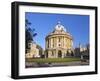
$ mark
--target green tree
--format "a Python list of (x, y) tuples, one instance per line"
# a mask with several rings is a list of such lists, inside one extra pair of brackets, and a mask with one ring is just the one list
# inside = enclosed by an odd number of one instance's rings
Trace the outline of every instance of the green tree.
[(34, 37), (38, 34), (36, 32), (35, 34), (35, 29), (30, 28), (31, 24), (26, 18), (25, 23), (25, 46), (26, 44), (25, 50), (26, 54), (28, 49), (29, 50), (30, 49), (28, 45), (28, 43), (34, 41)]

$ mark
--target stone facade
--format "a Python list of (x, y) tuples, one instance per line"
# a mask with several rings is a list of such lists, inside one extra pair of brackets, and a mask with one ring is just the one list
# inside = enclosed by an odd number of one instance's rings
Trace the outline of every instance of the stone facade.
[(40, 57), (39, 53), (39, 49), (38, 49), (36, 44), (31, 42), (27, 44), (29, 45), (27, 46), (31, 49), (28, 49), (26, 55), (25, 53), (26, 56), (24, 57), (29, 58), (35, 58)]
[(62, 26), (60, 22), (59, 21), (55, 27), (54, 31), (47, 35), (45, 39), (46, 44), (45, 45), (45, 50), (46, 48), (45, 53), (45, 57), (48, 58), (62, 58), (67, 57), (68, 51), (70, 55), (71, 52), (73, 52), (73, 39), (71, 35), (67, 32), (63, 25)]

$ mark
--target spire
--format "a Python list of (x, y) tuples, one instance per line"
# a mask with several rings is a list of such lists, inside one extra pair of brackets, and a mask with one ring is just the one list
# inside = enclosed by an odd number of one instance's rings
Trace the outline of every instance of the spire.
[(61, 22), (59, 21), (58, 20), (57, 24), (61, 25)]
[(61, 22), (59, 20), (57, 23), (58, 28), (62, 27), (61, 26)]

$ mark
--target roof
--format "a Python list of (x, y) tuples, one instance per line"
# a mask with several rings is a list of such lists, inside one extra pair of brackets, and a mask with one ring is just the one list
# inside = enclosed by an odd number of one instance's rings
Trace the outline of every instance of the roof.
[(62, 25), (60, 21), (59, 20), (54, 28), (54, 30), (48, 34), (48, 36), (53, 35), (67, 35), (71, 37), (73, 36), (71, 35), (70, 34), (67, 30), (66, 32), (66, 28)]

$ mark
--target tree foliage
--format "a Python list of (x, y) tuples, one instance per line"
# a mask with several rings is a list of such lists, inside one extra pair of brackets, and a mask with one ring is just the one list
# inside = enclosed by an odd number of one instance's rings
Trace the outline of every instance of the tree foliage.
[(28, 45), (28, 43), (34, 41), (34, 37), (38, 34), (36, 32), (35, 34), (35, 29), (33, 28), (32, 30), (31, 26), (30, 28), (31, 24), (26, 18), (25, 23), (25, 40), (26, 40), (25, 42), (26, 48), (25, 47), (26, 51), (27, 54), (27, 50), (30, 49)]

